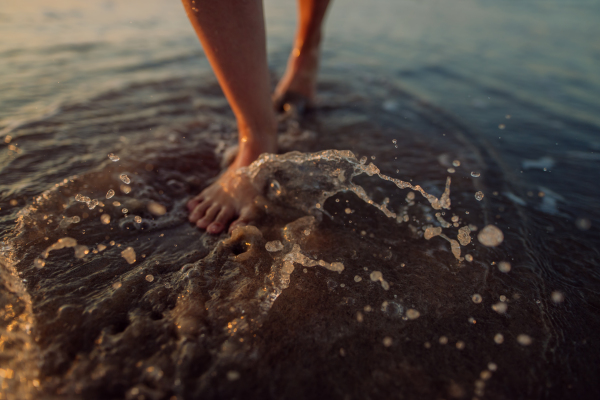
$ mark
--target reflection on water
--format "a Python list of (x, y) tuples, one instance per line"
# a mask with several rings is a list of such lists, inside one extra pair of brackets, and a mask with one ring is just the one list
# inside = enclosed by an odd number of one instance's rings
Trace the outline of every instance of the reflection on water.
[[(0, 298), (1, 398), (104, 398), (159, 399), (258, 397), (269, 398), (464, 398), (592, 398), (596, 396), (598, 310), (598, 213), (594, 180), (596, 116), (587, 109), (598, 101), (563, 74), (570, 61), (552, 59), (557, 98), (528, 98), (541, 67), (516, 71), (504, 64), (483, 72), (475, 70), (515, 48), (507, 45), (493, 51), (482, 45), (500, 31), (513, 43), (528, 31), (505, 31), (506, 24), (523, 29), (538, 3), (523, 4), (512, 20), (493, 17), (491, 11), (504, 15), (518, 6), (466, 1), (450, 6), (423, 2), (344, 7), (341, 1), (332, 11), (318, 108), (302, 120), (281, 118), (279, 140), (283, 155), (263, 157), (246, 172), (263, 194), (257, 201), (263, 213), (256, 225), (216, 238), (188, 225), (184, 202), (213, 180), (236, 137), (232, 114), (200, 54), (191, 29), (179, 22), (174, 6), (154, 2), (145, 8), (108, 2), (88, 6), (66, 2), (51, 9), (23, 8), (22, 14), (7, 8), (2, 29), (12, 28), (23, 50), (2, 43), (3, 101), (0, 198)], [(284, 65), (291, 11), (280, 3), (267, 5), (275, 69)], [(573, 5), (559, 18), (548, 5), (549, 20), (530, 24), (535, 38), (555, 37), (543, 29), (556, 20), (576, 37), (591, 16), (582, 17), (581, 28), (568, 21), (583, 12)], [(466, 8), (476, 19), (448, 30), (448, 36), (462, 37), (487, 21), (490, 32), (449, 45), (436, 29), (443, 30), (442, 10), (451, 27)], [(31, 41), (25, 14), (35, 21), (58, 20), (54, 33)], [(342, 19), (348, 24), (357, 15), (381, 24), (353, 24), (360, 36), (350, 46)], [(96, 13), (82, 44), (65, 33)], [(380, 34), (401, 8), (406, 25)], [(567, 94), (582, 104), (575, 113), (558, 106)], [(589, 66), (582, 55), (571, 66), (586, 76)], [(528, 60), (542, 62), (548, 54), (542, 44)], [(418, 26), (434, 18), (431, 36)], [(7, 77), (36, 87), (12, 86)], [(158, 30), (153, 43), (147, 43), (148, 31)], [(585, 44), (568, 49), (575, 57)]]

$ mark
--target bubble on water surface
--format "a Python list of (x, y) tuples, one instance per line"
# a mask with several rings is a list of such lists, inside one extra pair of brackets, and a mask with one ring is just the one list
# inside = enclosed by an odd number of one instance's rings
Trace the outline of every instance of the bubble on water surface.
[(230, 381), (234, 381), (239, 379), (240, 378), (240, 374), (238, 371), (232, 370), (227, 372), (227, 379)]
[(465, 346), (465, 342), (461, 341), (457, 341), (455, 346), (458, 350), (462, 350), (464, 349), (466, 345)]
[(448, 342), (448, 338), (445, 336), (441, 336), (439, 339), (439, 343), (443, 345), (447, 344)]
[(284, 247), (282, 243), (278, 240), (274, 240), (276, 241), (271, 241), (266, 243), (265, 248), (268, 252), (276, 252), (281, 251)]
[(362, 279), (360, 276), (356, 275), (355, 274), (354, 280), (355, 282), (359, 282), (363, 280)]
[(479, 232), (478, 237), (479, 242), (485, 246), (490, 247), (495, 247), (501, 244), (504, 239), (503, 233), (500, 229), (493, 225), (488, 225)]
[(125, 214), (129, 212), (130, 211), (126, 208), (122, 208), (121, 212), (122, 210), (122, 214), (123, 212)]
[(142, 217), (138, 216), (136, 216), (135, 215), (134, 220), (137, 223), (141, 223), (142, 221)]
[(553, 291), (551, 294), (551, 298), (554, 303), (559, 304), (557, 303), (562, 303), (564, 300), (564, 294), (559, 291)]
[(83, 245), (78, 245), (74, 247), (75, 252), (75, 254), (74, 252), (76, 258), (82, 258), (89, 253), (89, 250), (87, 246)]
[(507, 310), (507, 304), (504, 302), (499, 302), (493, 305), (492, 304), (492, 309), (498, 313), (500, 314), (504, 314)]
[(482, 301), (482, 296), (479, 294), (474, 294), (472, 297), (472, 301), (477, 304), (481, 303)]
[(465, 256), (465, 260), (469, 262), (472, 262), (473, 260), (473, 256), (470, 254), (466, 254)]
[(106, 249), (107, 247), (107, 246), (102, 244), (98, 244), (97, 246), (97, 250), (100, 252)]
[(36, 258), (33, 263), (36, 268), (41, 268), (45, 266), (45, 261), (39, 258)]
[(121, 186), (120, 184), (120, 189), (124, 194), (128, 194), (132, 191), (131, 187), (123, 184)]
[(511, 268), (511, 264), (509, 262), (505, 261), (502, 261), (498, 264), (498, 268), (500, 272), (506, 273), (510, 272)]
[(150, 274), (148, 274), (147, 276), (146, 274), (145, 280), (149, 282), (153, 282), (154, 280), (154, 276)]
[(111, 161), (116, 162), (120, 160), (119, 156), (118, 156), (113, 153), (109, 153), (108, 156), (108, 157)]
[(387, 347), (388, 347), (392, 346), (393, 342), (393, 339), (391, 337), (387, 336), (385, 338), (384, 336), (383, 342), (382, 340), (384, 346)]
[(135, 250), (131, 247), (127, 247), (126, 249), (121, 252), (121, 256), (130, 264), (133, 264), (136, 260), (136, 255)]
[(480, 173), (472, 171), (471, 174), (472, 177), (480, 177)]
[(102, 214), (100, 218), (102, 224), (109, 224), (111, 220), (111, 219), (110, 215), (106, 214)]
[(147, 206), (148, 211), (151, 213), (156, 216), (160, 216), (164, 215), (167, 211), (165, 206), (156, 202), (149, 202)]
[(408, 309), (406, 312), (406, 317), (411, 320), (412, 320), (416, 319), (420, 317), (420, 312), (414, 309)]
[(522, 345), (525, 346), (531, 345), (533, 341), (531, 337), (525, 334), (519, 334), (517, 337), (517, 342)]
[(481, 201), (484, 197), (484, 193), (480, 191), (479, 191), (475, 193), (475, 199), (479, 201)]
[(504, 340), (504, 336), (500, 333), (497, 333), (494, 337), (494, 342), (497, 344), (502, 344)]
[(130, 184), (131, 180), (130, 179), (126, 174), (121, 174), (119, 177), (121, 181), (125, 183), (126, 184)]
[(459, 160), (454, 160), (452, 163), (453, 166), (455, 167), (459, 167), (461, 164)]
[(111, 198), (115, 195), (115, 191), (112, 189), (108, 190), (108, 191), (106, 195), (106, 199), (110, 199)]
[(118, 281), (112, 284), (113, 289), (118, 289), (122, 287), (122, 283)]

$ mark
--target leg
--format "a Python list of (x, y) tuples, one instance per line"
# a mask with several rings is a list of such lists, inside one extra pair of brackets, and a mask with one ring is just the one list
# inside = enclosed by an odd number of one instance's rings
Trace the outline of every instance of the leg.
[(247, 223), (252, 217), (253, 201), (257, 194), (249, 183), (242, 180), (235, 172), (238, 168), (249, 165), (262, 153), (276, 151), (276, 119), (272, 107), (267, 59), (262, 0), (182, 0), (188, 16), (201, 42), (222, 89), (236, 117), (239, 133), (239, 151), (234, 161), (218, 180), (193, 199), (188, 202), (189, 219), (200, 228), (214, 234), (221, 233), (235, 216), (240, 217), (231, 224), (230, 231), (238, 225)]
[(280, 108), (289, 96), (294, 95), (302, 97), (309, 102), (314, 100), (316, 89), (316, 80), (318, 69), (320, 45), (322, 33), (322, 25), (330, 0), (298, 0), (298, 25), (293, 48), (288, 61), (286, 71), (278, 84), (273, 97), (275, 107)]

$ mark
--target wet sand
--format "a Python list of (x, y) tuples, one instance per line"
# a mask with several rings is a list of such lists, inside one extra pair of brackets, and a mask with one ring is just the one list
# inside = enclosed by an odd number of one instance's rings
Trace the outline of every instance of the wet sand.
[[(560, 107), (562, 97), (526, 98), (540, 88), (534, 79), (519, 89), (518, 82), (537, 73), (504, 65), (513, 75), (498, 92), (499, 68), (466, 77), (458, 74), (497, 58), (474, 61), (476, 39), (421, 59), (417, 50), (436, 47), (413, 30), (398, 30), (378, 39), (376, 25), (364, 26), (361, 43), (348, 44), (340, 14), (332, 14), (316, 110), (302, 118), (288, 116), (279, 122), (281, 156), (252, 169), (266, 184), (260, 203), (264, 211), (256, 225), (229, 235), (211, 236), (188, 224), (184, 203), (218, 176), (223, 157), (237, 139), (233, 116), (201, 53), (188, 52), (194, 45), (171, 40), (167, 18), (156, 42), (128, 51), (140, 41), (134, 28), (119, 28), (133, 43), (119, 42), (117, 34), (108, 34), (104, 42), (73, 45), (73, 39), (56, 32), (57, 48), (41, 41), (40, 48), (19, 53), (2, 48), (12, 59), (9, 69), (44, 50), (49, 63), (73, 63), (61, 73), (73, 75), (64, 87), (37, 84), (35, 91), (17, 87), (1, 99), (12, 108), (2, 122), (0, 218), (1, 385), (4, 398), (17, 399), (355, 398), (596, 398), (598, 307), (598, 211), (596, 206), (594, 135), (598, 123), (587, 109), (596, 101), (559, 73), (556, 87), (584, 104), (576, 113)], [(435, 209), (421, 194), (364, 173), (351, 179), (383, 211), (346, 190), (321, 201), (321, 193), (345, 186), (356, 166), (341, 158), (290, 163), (292, 150), (301, 158), (325, 150), (350, 151), (388, 176), (411, 183), (441, 200), (449, 176), (451, 208)], [(269, 47), (283, 46), (291, 15), (275, 4)], [(414, 68), (402, 68), (391, 51), (408, 31), (402, 63), (414, 56)], [(490, 224), (502, 232), (503, 242), (495, 247), (479, 235)], [(81, 21), (93, 8), (83, 8), (77, 14), (42, 14), (60, 21)], [(130, 16), (122, 7), (103, 3), (104, 13), (117, 15), (116, 26)], [(286, 51), (271, 50), (274, 80), (285, 61)], [(41, 81), (43, 75), (33, 66), (14, 79)], [(485, 2), (473, 2), (472, 15), (490, 19)], [(406, 12), (426, 18), (427, 5), (405, 4)], [(146, 33), (151, 19), (144, 14), (135, 26)], [(536, 9), (534, 5), (513, 23), (522, 26)], [(460, 255), (439, 233), (460, 242)], [(95, 34), (109, 25), (99, 13)], [(585, 77), (587, 57), (574, 58)], [(461, 62), (449, 62), (452, 51), (459, 52)], [(161, 7), (154, 4), (146, 12), (151, 16)], [(578, 15), (572, 8), (561, 21)], [(537, 61), (549, 53), (542, 46)]]

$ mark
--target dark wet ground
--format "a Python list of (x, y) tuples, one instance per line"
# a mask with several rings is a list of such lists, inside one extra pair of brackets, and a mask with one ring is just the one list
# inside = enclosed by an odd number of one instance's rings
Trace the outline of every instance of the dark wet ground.
[[(173, 8), (152, 3), (137, 13), (122, 5), (76, 6), (67, 2), (55, 9), (0, 13), (1, 28), (23, 49), (2, 45), (2, 94), (0, 178), (0, 383), (2, 398), (21, 399), (364, 398), (558, 398), (597, 398), (599, 308), (597, 174), (598, 127), (593, 62), (597, 48), (583, 40), (597, 9), (533, 4), (521, 6), (468, 2), (449, 7), (405, 2), (399, 5), (338, 7), (329, 24), (317, 108), (303, 118), (289, 116), (280, 122), (280, 151), (348, 150), (378, 166), (382, 173), (420, 186), (440, 198), (448, 175), (451, 179), (451, 210), (433, 210), (424, 198), (371, 175), (352, 178), (375, 201), (407, 219), (390, 218), (352, 193), (338, 193), (315, 210), (316, 195), (336, 182), (331, 171), (353, 170), (348, 160), (290, 163), (285, 157), (263, 165), (258, 174), (268, 180), (257, 227), (214, 238), (188, 225), (184, 202), (218, 175), (222, 159), (236, 139), (233, 117), (189, 29), (184, 31)], [(275, 76), (285, 63), (291, 16), (281, 4), (267, 4), (271, 47), (281, 48), (270, 53)], [(436, 212), (452, 225), (442, 232), (456, 240), (459, 227), (474, 226), (471, 243), (461, 247), (461, 261), (451, 253), (450, 243), (439, 236), (425, 240), (425, 230), (442, 226)], [(476, 236), (488, 225), (497, 226), (505, 235), (501, 246), (483, 246)], [(92, 209), (75, 199), (78, 194), (103, 202)], [(77, 246), (41, 253), (62, 238), (62, 243)], [(57, 23), (51, 34), (38, 34), (45, 28), (48, 18)], [(351, 25), (359, 17), (381, 22), (376, 24)], [(273, 240), (283, 243), (280, 251), (268, 252)], [(342, 273), (323, 267), (343, 263)], [(116, 163), (106, 156), (111, 152), (121, 157)], [(146, 40), (154, 29), (156, 40)]]

